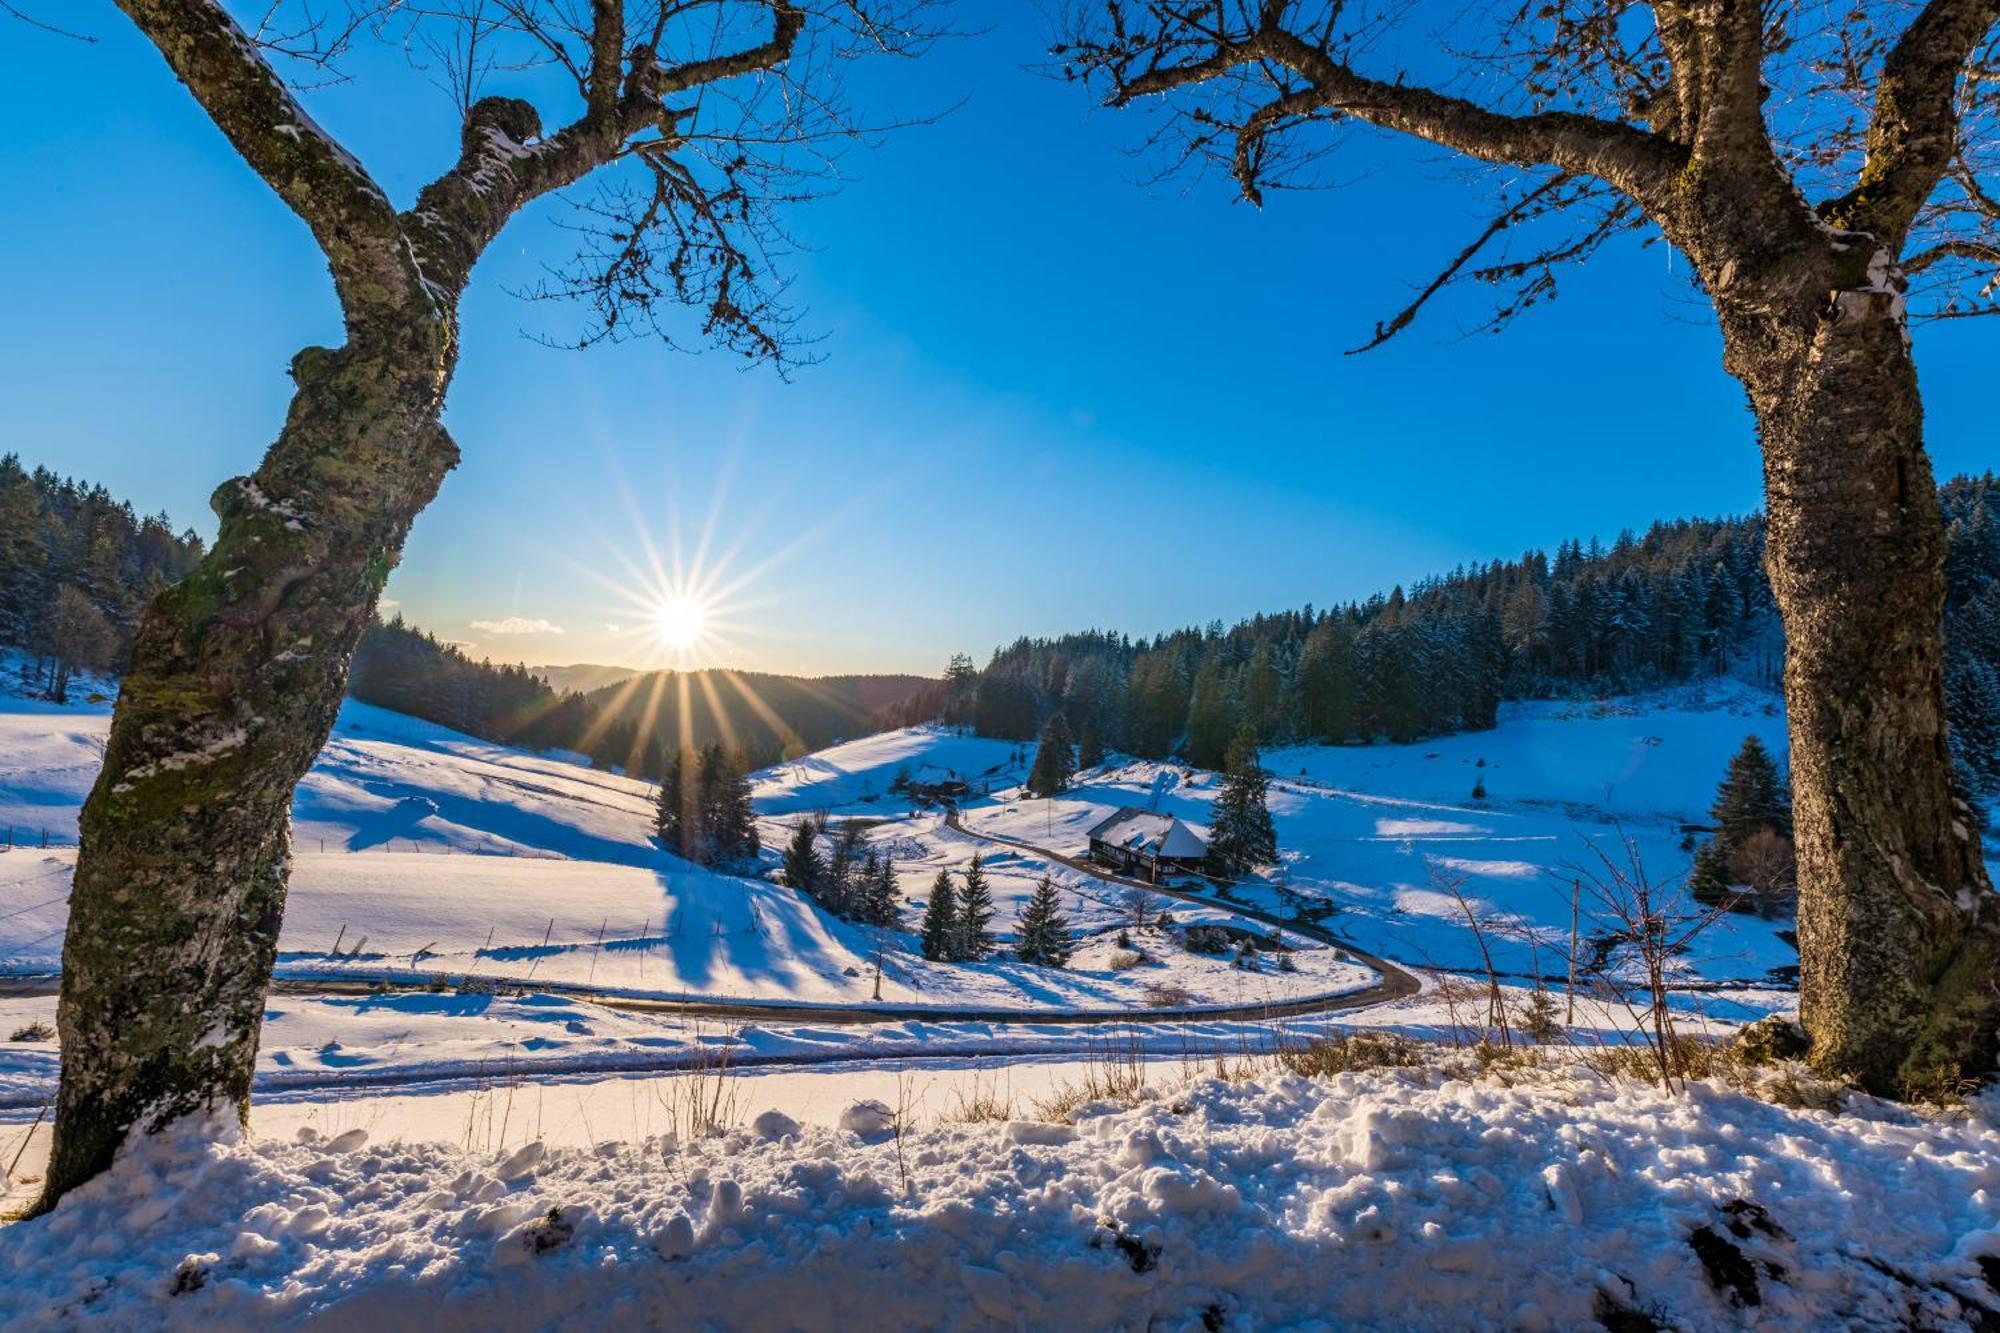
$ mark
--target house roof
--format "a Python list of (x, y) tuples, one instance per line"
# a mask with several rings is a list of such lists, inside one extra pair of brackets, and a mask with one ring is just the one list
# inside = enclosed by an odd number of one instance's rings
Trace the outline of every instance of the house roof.
[(1173, 816), (1146, 811), (1135, 807), (1125, 807), (1093, 827), (1088, 831), (1090, 840), (1161, 858), (1178, 859), (1196, 859), (1207, 855), (1206, 842), (1188, 826)]

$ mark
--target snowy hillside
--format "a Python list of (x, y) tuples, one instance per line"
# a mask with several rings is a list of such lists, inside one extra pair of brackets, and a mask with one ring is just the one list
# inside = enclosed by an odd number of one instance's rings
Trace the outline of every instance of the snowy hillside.
[[(1167, 1002), (1181, 1007), (1236, 1006), (1354, 991), (1373, 982), (1373, 971), (1299, 939), (1296, 971), (1249, 974), (1222, 959), (1176, 954), (1138, 972), (1111, 967), (1112, 939), (1089, 940), (1063, 973), (1004, 961), (973, 965), (932, 964), (917, 956), (908, 936), (883, 939), (880, 999), (874, 977), (879, 932), (834, 920), (792, 890), (761, 880), (715, 874), (663, 853), (651, 839), (654, 787), (555, 757), (524, 753), (351, 701), (295, 801), (295, 872), (280, 944), (280, 979), (433, 980), (580, 987), (623, 997), (889, 1008), (1118, 1011)], [(0, 814), (69, 842), (109, 724), (106, 706), (58, 709), (12, 701), (0, 715)], [(864, 807), (870, 783), (880, 793), (896, 767), (1001, 762), (1010, 747), (922, 730), (857, 743), (868, 763), (854, 763), (850, 746), (759, 776), (759, 810), (793, 812), (844, 803)], [(0, 919), (0, 977), (46, 976), (58, 968), (73, 851), (28, 846), (0, 859), (0, 893), (19, 905)], [(932, 853), (913, 842), (897, 848), (905, 892), (919, 897), (938, 867), (970, 858), (971, 846)], [(767, 843), (786, 835), (781, 819), (766, 822)], [(1010, 929), (1014, 910), (1004, 902), (995, 930)], [(1096, 894), (1108, 920), (1111, 895)]]
[[(1774, 695), (1725, 682), (1598, 704), (1526, 703), (1507, 705), (1496, 730), (1402, 745), (1280, 748), (1264, 755), (1284, 866), (1235, 890), (1245, 905), (1283, 914), (1278, 887), (1327, 900), (1338, 910), (1327, 924), (1368, 951), (1410, 964), (1465, 970), (1480, 965), (1479, 951), (1460, 905), (1433, 877), (1459, 878), (1502, 969), (1522, 979), (1558, 975), (1568, 947), (1573, 880), (1624, 835), (1636, 843), (1648, 872), (1661, 881), (1679, 877), (1690, 863), (1679, 824), (1704, 821), (1718, 778), (1747, 734), (1784, 753), (1784, 718)], [(1017, 843), (1080, 858), (1091, 826), (1124, 805), (1157, 808), (1205, 832), (1221, 780), (1212, 773), (1156, 761), (1115, 762), (1081, 775), (1073, 789), (1050, 801), (1024, 799), (1020, 786), (1032, 748), (918, 728), (832, 748), (793, 770), (773, 770), (757, 788), (760, 809), (820, 809), (883, 820), (872, 836), (904, 866), (961, 865), (977, 852), (990, 864), (1005, 911), (1046, 872), (1072, 888), (1082, 918), (1101, 924), (1117, 919), (1120, 894)], [(1796, 962), (1796, 950), (1780, 935), (1789, 925), (1733, 915), (1697, 943), (1691, 978), (1764, 986)], [(957, 776), (991, 792), (964, 803), (961, 830), (886, 793), (900, 772)], [(1593, 905), (1586, 893), (1580, 914), (1587, 930)], [(1475, 782), (1485, 785), (1485, 800), (1470, 799)]]

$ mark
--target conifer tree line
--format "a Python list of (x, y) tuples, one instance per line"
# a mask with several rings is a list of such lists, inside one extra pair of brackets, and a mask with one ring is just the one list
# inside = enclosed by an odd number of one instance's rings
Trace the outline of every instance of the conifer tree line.
[[(996, 652), (983, 670), (957, 656), (939, 687), (912, 698), (897, 721), (941, 720), (1004, 739), (1029, 740), (1058, 712), (1077, 743), (1079, 764), (1089, 768), (1110, 748), (1142, 757), (1180, 756), (1198, 767), (1223, 769), (1233, 737), (1247, 723), (1264, 743), (1400, 741), (1492, 726), (1502, 700), (1639, 690), (1728, 672), (1775, 686), (1783, 670), (1783, 637), (1763, 568), (1764, 520), (1753, 518), (1659, 522), (1640, 535), (1624, 532), (1612, 543), (1566, 541), (1555, 551), (1468, 567), (1344, 606), (1260, 614), (1226, 629), (1220, 622), (1145, 639), (1097, 629), (1050, 639), (1023, 638)], [(1948, 689), (1962, 769), (1979, 790), (2000, 790), (2000, 538), (1995, 528), (1996, 480), (1990, 475), (1958, 478), (1940, 489), (1951, 534)]]
[(688, 747), (677, 751), (664, 772), (656, 806), (655, 834), (665, 848), (686, 859), (705, 865), (731, 864), (756, 858), (761, 846), (746, 768), (741, 757), (716, 742), (697, 752)]
[[(865, 845), (863, 825), (854, 819), (844, 822), (837, 831), (831, 831), (823, 816), (808, 816), (795, 825), (783, 855), (782, 873), (785, 884), (812, 899), (819, 907), (842, 920), (899, 930), (903, 924), (904, 906), (893, 861)], [(821, 842), (829, 844), (823, 853)]]
[(165, 515), (142, 516), (98, 486), (59, 476), (42, 467), (26, 471), (15, 454), (0, 456), (0, 641), (26, 647), (36, 658), (30, 683), (62, 702), (72, 674), (82, 670), (119, 670), (126, 660), (142, 608), (155, 592), (185, 575), (203, 556), (204, 542), (192, 531), (176, 533)]

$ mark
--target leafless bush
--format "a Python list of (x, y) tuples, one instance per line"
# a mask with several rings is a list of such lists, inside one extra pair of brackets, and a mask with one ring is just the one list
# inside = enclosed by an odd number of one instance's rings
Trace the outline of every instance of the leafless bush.
[(1279, 1064), (1289, 1072), (1305, 1077), (1322, 1078), (1345, 1072), (1358, 1072), (1381, 1068), (1414, 1067), (1424, 1063), (1423, 1047), (1419, 1043), (1396, 1033), (1342, 1032), (1326, 1037), (1303, 1040), (1281, 1034), (1275, 1052)]
[(1713, 1070), (1713, 1046), (1678, 1034), (1669, 1000), (1669, 979), (1697, 938), (1724, 916), (1726, 905), (1702, 905), (1691, 896), (1684, 877), (1655, 882), (1646, 871), (1635, 842), (1620, 834), (1616, 855), (1591, 842), (1594, 862), (1571, 867), (1592, 910), (1593, 919), (1604, 928), (1594, 971), (1614, 1002), (1623, 1008), (1661, 1086), (1671, 1094), (1690, 1077), (1707, 1077)]
[(1015, 1109), (1011, 1096), (1002, 1095), (997, 1086), (976, 1078), (969, 1095), (963, 1088), (954, 1091), (955, 1104), (953, 1110), (944, 1116), (945, 1120), (964, 1123), (976, 1123), (1005, 1121), (1015, 1119)]
[(1114, 1037), (1088, 1043), (1089, 1058), (1083, 1079), (1058, 1085), (1048, 1096), (1034, 1103), (1033, 1113), (1037, 1119), (1062, 1123), (1072, 1123), (1081, 1108), (1092, 1103), (1105, 1102), (1123, 1106), (1134, 1105), (1143, 1098), (1146, 1087), (1146, 1073), (1141, 1042), (1135, 1033), (1126, 1033), (1122, 1038)]
[(1108, 956), (1107, 963), (1113, 972), (1130, 970), (1138, 967), (1147, 961), (1146, 955), (1136, 950), (1126, 949), (1116, 949)]
[(1185, 986), (1174, 982), (1155, 982), (1144, 985), (1143, 992), (1145, 1006), (1153, 1008), (1174, 1008), (1187, 1006), (1193, 1002), (1193, 996)]
[(1128, 887), (1119, 895), (1118, 902), (1121, 914), (1126, 925), (1132, 929), (1143, 929), (1155, 924), (1164, 909), (1164, 899), (1149, 890), (1136, 887)]
[[(1487, 980), (1486, 1030), (1497, 1033), (1500, 1046), (1512, 1045), (1511, 1031), (1497, 972), (1489, 943), (1487, 913), (1484, 909), (1478, 909), (1464, 893), (1465, 875), (1449, 870), (1436, 860), (1426, 858), (1428, 880), (1435, 891), (1449, 895), (1458, 905), (1471, 930), (1480, 953)], [(1482, 1042), (1490, 1039), (1487, 1033), (1482, 1033)]]
[(658, 1080), (653, 1094), (665, 1113), (668, 1131), (677, 1139), (684, 1141), (709, 1137), (735, 1125), (740, 1119), (740, 1094), (730, 1059), (735, 1036), (721, 1042), (709, 1043), (698, 1025), (694, 1033), (693, 1060), (685, 1073)]
[(12, 1042), (43, 1042), (55, 1040), (57, 1034), (55, 1029), (47, 1023), (36, 1021), (13, 1031), (8, 1039)]

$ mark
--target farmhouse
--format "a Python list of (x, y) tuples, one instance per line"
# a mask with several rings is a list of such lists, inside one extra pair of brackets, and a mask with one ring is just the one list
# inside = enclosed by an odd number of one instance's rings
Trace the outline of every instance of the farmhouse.
[(1156, 881), (1163, 870), (1196, 868), (1208, 853), (1206, 842), (1178, 818), (1127, 806), (1089, 830), (1090, 857), (1095, 862), (1124, 872), (1139, 872)]

